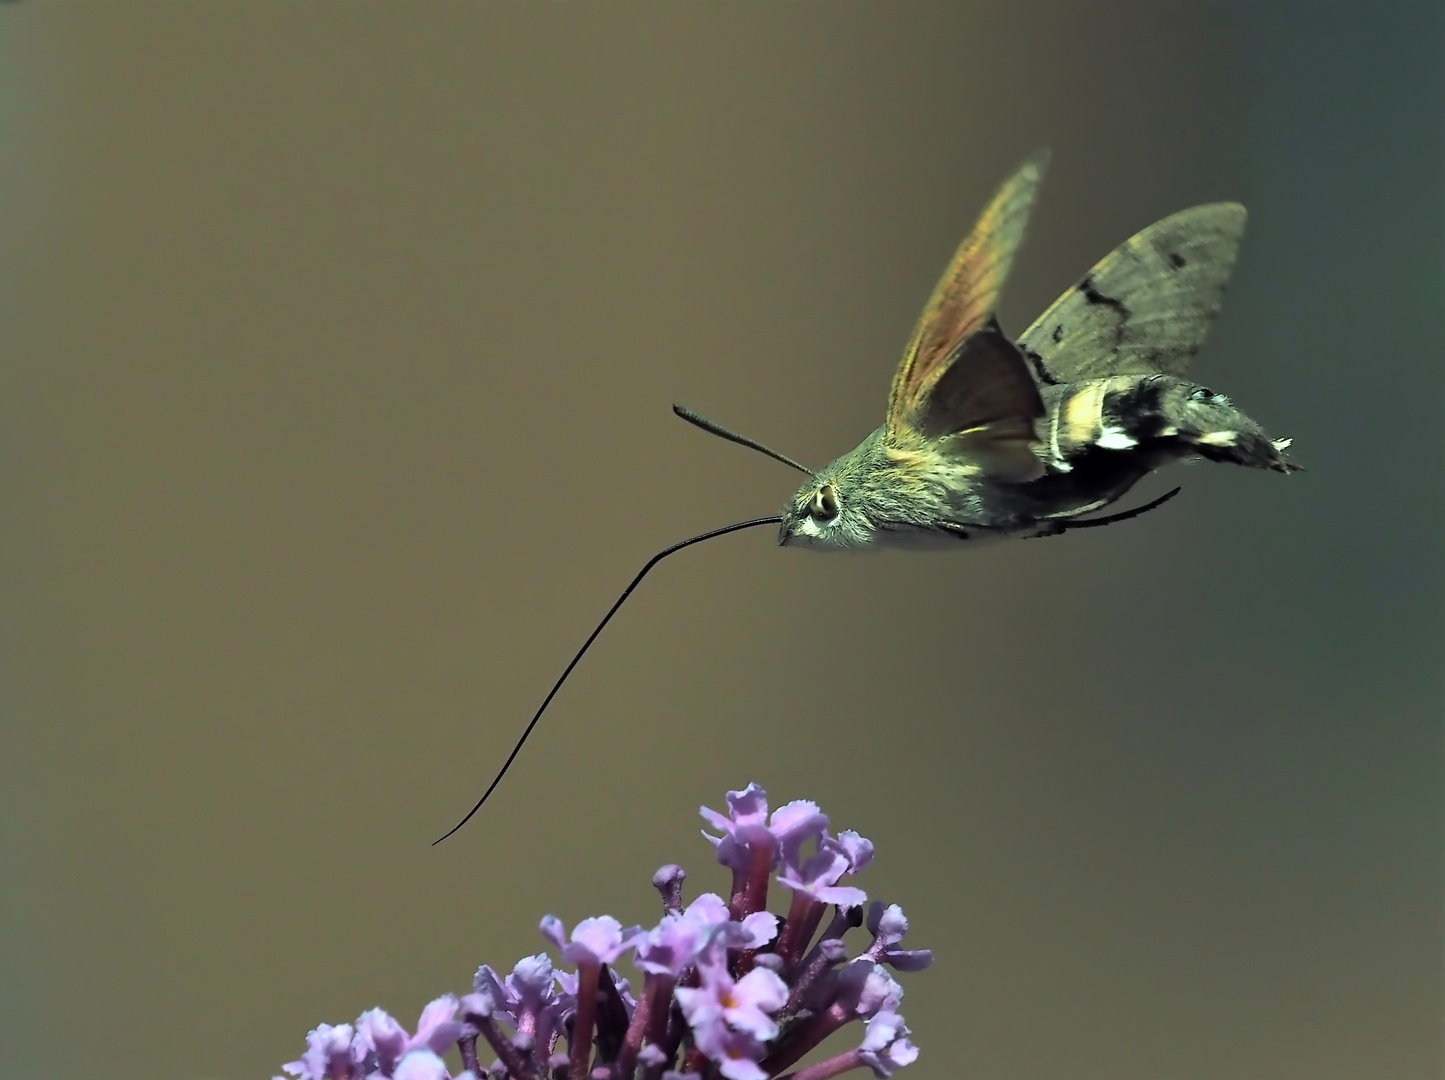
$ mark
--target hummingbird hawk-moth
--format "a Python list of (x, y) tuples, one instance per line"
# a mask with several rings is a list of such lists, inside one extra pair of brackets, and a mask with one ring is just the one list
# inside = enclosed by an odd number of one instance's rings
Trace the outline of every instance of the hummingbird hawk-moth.
[[(893, 380), (885, 422), (853, 450), (813, 473), (783, 509), (779, 543), (823, 549), (956, 546), (960, 541), (1056, 535), (1069, 529), (1121, 520), (1080, 517), (1114, 503), (1146, 474), (1176, 459), (1196, 457), (1288, 473), (1296, 468), (1281, 456), (1289, 440), (1272, 440), (1226, 397), (1183, 377), (1220, 307), (1245, 224), (1245, 208), (1237, 203), (1208, 204), (1181, 211), (1146, 228), (1109, 254), (1043, 313), (1015, 342), (998, 325), (995, 308), (1023, 236), (1047, 160), (1042, 151), (1032, 157), (1000, 188), (956, 253), (924, 310)], [(737, 437), (685, 409), (681, 416), (723, 437)]]
[(1179, 489), (1129, 511), (1088, 517), (1118, 500), (1147, 474), (1176, 460), (1194, 457), (1290, 474), (1298, 468), (1282, 456), (1291, 441), (1271, 438), (1225, 396), (1184, 377), (1220, 307), (1244, 230), (1246, 208), (1232, 201), (1191, 207), (1148, 226), (1106, 256), (1012, 341), (995, 317), (1000, 296), (1022, 241), (1048, 158), (1042, 150), (1029, 158), (997, 191), (949, 263), (912, 333), (892, 383), (884, 422), (855, 448), (818, 471), (678, 406), (673, 411), (703, 429), (766, 454), (809, 476), (778, 515), (737, 523), (690, 538), (657, 553), (632, 580), (557, 680), (483, 797), (447, 836), (472, 816), (496, 787), (560, 686), (616, 611), (655, 564), (679, 549), (741, 529), (777, 524), (780, 545), (825, 550), (972, 547), (978, 540), (1045, 537), (1134, 518), (1170, 499)]

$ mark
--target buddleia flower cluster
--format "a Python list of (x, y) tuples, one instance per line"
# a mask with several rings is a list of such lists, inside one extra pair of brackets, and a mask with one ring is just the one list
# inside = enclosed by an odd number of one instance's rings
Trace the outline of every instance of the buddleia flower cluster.
[[(764, 790), (755, 784), (727, 794), (728, 814), (702, 809), (717, 860), (733, 874), (728, 896), (706, 892), (686, 901), (682, 868), (664, 865), (652, 880), (662, 899), (663, 916), (652, 928), (624, 927), (610, 915), (584, 919), (569, 930), (550, 914), (539, 927), (565, 967), (557, 967), (546, 952), (522, 959), (505, 977), (486, 964), (477, 970), (471, 994), (441, 996), (425, 1007), (413, 1034), (380, 1008), (363, 1013), (353, 1024), (320, 1025), (308, 1034), (305, 1054), (282, 1069), (300, 1080), (822, 1080), (860, 1067), (884, 1078), (918, 1057), (899, 1009), (904, 991), (892, 973), (917, 971), (931, 964), (931, 952), (900, 948), (909, 923), (898, 906), (872, 902), (850, 880), (872, 861), (873, 845), (854, 831), (830, 832), (828, 819), (812, 801), (793, 801), (770, 812)], [(853, 1047), (802, 1068), (798, 1063), (828, 1037), (856, 1021), (861, 1035)], [(788, 893), (786, 916), (780, 918), (766, 908), (773, 883)], [(616, 967), (628, 958), (642, 978), (638, 993)], [(861, 951), (850, 955), (849, 933), (866, 925)], [(463, 1070), (453, 1078), (443, 1057), (455, 1047)]]

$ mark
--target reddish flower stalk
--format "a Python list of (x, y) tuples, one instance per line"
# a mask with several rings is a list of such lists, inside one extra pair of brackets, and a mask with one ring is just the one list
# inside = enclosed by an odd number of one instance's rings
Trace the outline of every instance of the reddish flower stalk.
[(579, 966), (576, 1011), (572, 1036), (569, 1048), (570, 1063), (569, 1068), (569, 1080), (587, 1080), (592, 1049), (600, 970), (600, 963), (583, 961)]

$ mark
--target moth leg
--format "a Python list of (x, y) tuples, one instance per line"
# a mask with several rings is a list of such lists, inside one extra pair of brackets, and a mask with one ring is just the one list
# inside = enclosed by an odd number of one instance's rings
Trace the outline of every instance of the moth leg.
[(944, 532), (961, 541), (967, 541), (973, 539), (973, 532), (984, 530), (989, 527), (975, 525), (966, 527), (957, 523), (946, 521), (939, 521), (937, 526)]
[(1062, 521), (1043, 521), (1039, 523), (1039, 530), (1023, 538), (1028, 539), (1053, 537), (1063, 535), (1066, 530)]
[(1061, 520), (1056, 523), (1062, 532), (1080, 528), (1099, 527), (1135, 518), (1159, 507), (1179, 494), (1182, 488), (1177, 487), (1147, 503), (1130, 510), (1097, 518), (1077, 520)]
[(1096, 518), (1078, 520), (1056, 519), (1041, 522), (1041, 530), (1026, 538), (1039, 538), (1057, 536), (1076, 529), (1104, 526), (1131, 519), (1155, 509), (1176, 496), (1183, 488), (1176, 487), (1163, 495), (1145, 504), (1127, 511)]

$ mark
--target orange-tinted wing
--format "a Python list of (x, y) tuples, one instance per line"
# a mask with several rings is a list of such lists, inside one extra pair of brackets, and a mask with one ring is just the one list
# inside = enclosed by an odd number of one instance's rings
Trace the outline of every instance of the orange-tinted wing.
[(890, 395), (887, 422), (890, 433), (912, 425), (914, 412), (923, 402), (944, 361), (964, 338), (986, 326), (993, 314), (1016, 252), (1023, 240), (1032, 206), (1049, 157), (1042, 149), (1029, 157), (995, 195), (955, 254), (922, 313), (894, 379)]

